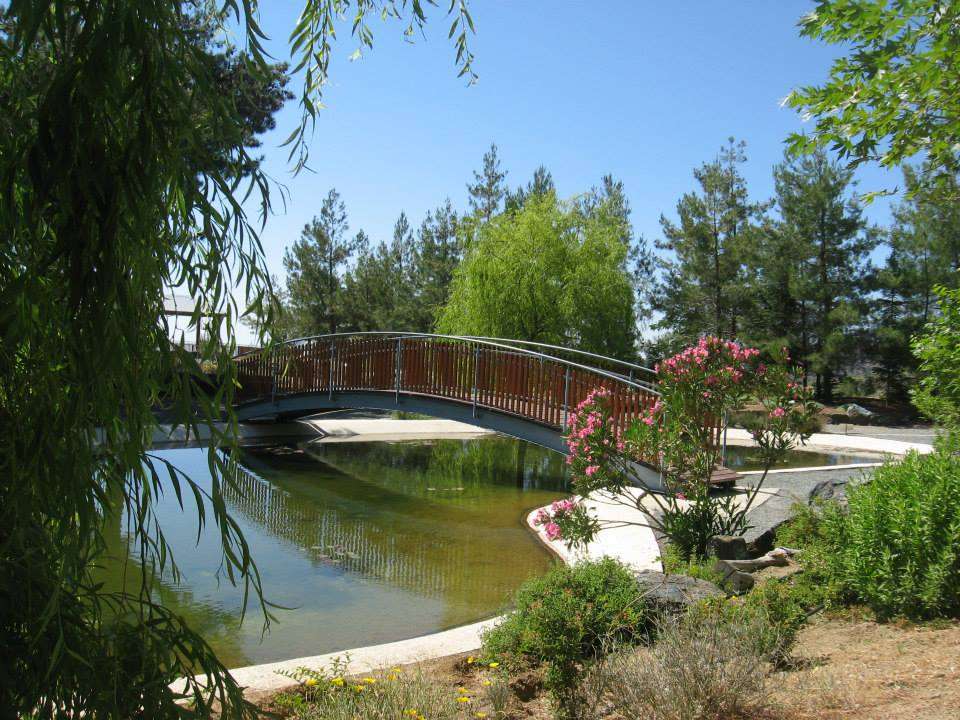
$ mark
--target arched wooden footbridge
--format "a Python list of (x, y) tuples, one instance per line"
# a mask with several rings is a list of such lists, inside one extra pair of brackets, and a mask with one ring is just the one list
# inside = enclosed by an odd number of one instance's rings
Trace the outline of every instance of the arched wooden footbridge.
[(335, 409), (397, 410), (456, 420), (489, 429), (565, 453), (564, 435), (571, 411), (594, 389), (602, 387), (611, 393), (614, 426), (624, 428), (658, 399), (653, 371), (639, 365), (586, 352), (525, 341), (396, 332), (367, 332), (324, 335), (285, 342), (268, 351), (251, 352), (236, 358), (239, 385), (236, 412), (238, 420), (287, 419)]

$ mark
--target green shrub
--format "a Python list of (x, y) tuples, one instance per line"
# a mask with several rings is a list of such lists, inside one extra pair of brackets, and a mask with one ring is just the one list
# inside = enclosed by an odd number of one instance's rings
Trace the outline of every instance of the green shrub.
[(778, 547), (801, 549), (817, 544), (823, 540), (823, 529), (821, 521), (821, 512), (816, 508), (796, 502), (791, 509), (791, 518), (777, 528), (775, 543)]
[(957, 615), (960, 610), (960, 457), (942, 452), (927, 455), (910, 454), (900, 461), (884, 465), (877, 469), (871, 481), (849, 492), (849, 509), (847, 513), (834, 512), (825, 514), (823, 522), (827, 544), (818, 563), (855, 599), (864, 602), (882, 619), (898, 616), (920, 619)]
[(572, 567), (559, 565), (543, 576), (526, 582), (518, 591), (515, 599), (516, 609), (500, 624), (484, 635), (484, 651), (487, 656), (500, 658), (515, 666), (522, 663), (546, 666), (545, 682), (564, 716), (575, 714), (579, 670), (583, 662), (598, 655), (604, 646), (613, 643), (629, 643), (645, 637), (651, 623), (651, 616), (640, 594), (633, 574), (624, 566), (608, 558), (595, 562), (584, 562)]
[(819, 599), (799, 577), (782, 580), (769, 580), (760, 584), (744, 596), (728, 598), (720, 597), (712, 598), (689, 609), (687, 615), (693, 621), (705, 618), (715, 618), (734, 625), (754, 627), (758, 650), (775, 665), (785, 665), (789, 657), (799, 632), (805, 623), (810, 610), (820, 604)]
[(684, 559), (680, 551), (673, 544), (669, 544), (664, 549), (661, 560), (665, 573), (669, 574), (684, 575), (720, 585), (723, 579), (723, 574), (713, 569), (715, 560), (711, 558), (699, 559), (693, 555), (688, 559)]
[(952, 290), (938, 286), (939, 312), (927, 326), (924, 333), (913, 340), (912, 349), (920, 361), (920, 381), (912, 393), (914, 403), (921, 412), (939, 424), (951, 428), (960, 428), (960, 289)]

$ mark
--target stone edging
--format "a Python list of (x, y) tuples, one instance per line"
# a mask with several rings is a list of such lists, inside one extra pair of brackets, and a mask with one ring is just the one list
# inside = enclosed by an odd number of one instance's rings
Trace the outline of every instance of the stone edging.
[(265, 699), (268, 695), (295, 687), (298, 683), (282, 673), (291, 673), (302, 667), (319, 670), (331, 667), (335, 659), (346, 660), (345, 670), (350, 675), (397, 665), (403, 665), (473, 650), (479, 647), (482, 633), (496, 624), (501, 617), (491, 619), (419, 637), (383, 644), (233, 669), (229, 672), (240, 685), (245, 688), (245, 695), (252, 701)]

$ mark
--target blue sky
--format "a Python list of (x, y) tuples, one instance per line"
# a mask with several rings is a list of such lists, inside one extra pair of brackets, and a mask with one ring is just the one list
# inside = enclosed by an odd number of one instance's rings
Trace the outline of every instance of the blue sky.
[[(434, 10), (425, 38), (404, 42), (399, 24), (374, 21), (375, 47), (356, 62), (348, 59), (358, 45), (347, 33), (339, 38), (331, 65), (331, 81), (312, 141), (311, 172), (290, 177), (285, 151), (277, 146), (298, 121), (295, 100), (279, 114), (277, 130), (263, 139), (268, 171), (289, 188), (288, 206), (269, 220), (263, 239), (270, 269), (282, 278), (282, 250), (294, 242), (330, 187), (337, 187), (347, 205), (352, 233), (362, 228), (376, 240), (388, 238), (398, 214), (404, 209), (414, 224), (449, 196), (457, 208), (466, 207), (466, 185), (491, 142), (496, 142), (511, 186), (526, 182), (541, 162), (552, 172), (561, 197), (583, 192), (610, 172), (624, 182), (632, 206), (634, 228), (652, 241), (659, 236), (659, 214), (672, 215), (679, 196), (693, 187), (692, 168), (713, 157), (730, 135), (746, 141), (749, 160), (744, 171), (755, 199), (772, 195), (771, 168), (782, 157), (784, 137), (803, 126), (795, 112), (779, 105), (791, 88), (822, 81), (839, 49), (799, 38), (795, 22), (814, 5), (800, 0), (665, 2), (606, 2), (473, 0), (471, 6), (477, 33), (471, 39), (479, 81), (472, 86), (457, 78), (443, 10)], [(272, 39), (269, 48), (279, 59), (288, 57), (286, 40), (299, 12), (300, 3), (287, 1), (262, 4), (262, 26)], [(896, 186), (899, 176), (868, 167), (858, 174), (862, 191)], [(885, 222), (889, 216), (888, 202), (879, 199), (867, 211), (872, 221)]]

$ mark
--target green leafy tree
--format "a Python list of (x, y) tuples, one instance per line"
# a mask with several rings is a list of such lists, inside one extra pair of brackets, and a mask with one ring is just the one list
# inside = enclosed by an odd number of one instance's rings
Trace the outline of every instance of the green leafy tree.
[(924, 173), (908, 166), (903, 169), (907, 198), (893, 210), (893, 225), (889, 232), (890, 256), (878, 276), (880, 296), (874, 324), (876, 336), (874, 351), (878, 372), (884, 381), (888, 397), (902, 398), (915, 377), (917, 361), (910, 348), (910, 339), (919, 333), (934, 316), (936, 309), (935, 286), (956, 287), (960, 260), (960, 209), (951, 197), (960, 195), (956, 176), (949, 180), (943, 177), (942, 186), (950, 189), (946, 193), (925, 187), (920, 180)]
[(787, 104), (814, 118), (812, 134), (793, 134), (788, 141), (793, 151), (806, 151), (816, 147), (829, 147), (853, 165), (875, 160), (885, 167), (896, 167), (919, 153), (929, 159), (924, 168), (924, 181), (935, 184), (956, 176), (960, 143), (960, 103), (956, 102), (960, 85), (960, 50), (957, 43), (957, 28), (960, 23), (960, 5), (939, 0), (901, 0), (891, 3), (872, 0), (821, 0), (800, 22), (801, 35), (844, 47), (848, 51), (834, 62), (824, 84), (797, 89), (788, 96)]
[(479, 172), (474, 171), (474, 183), (467, 186), (470, 208), (481, 221), (488, 221), (500, 211), (501, 205), (507, 195), (508, 191), (505, 185), (506, 171), (501, 170), (497, 144), (491, 144), (490, 149), (483, 155), (483, 169)]
[(624, 231), (622, 217), (604, 202), (587, 214), (575, 205), (560, 203), (552, 192), (544, 196), (530, 198), (518, 212), (500, 215), (480, 226), (455, 274), (449, 300), (438, 318), (439, 332), (523, 339), (572, 346), (613, 356), (633, 356), (635, 340), (632, 284), (627, 265), (627, 250), (622, 241)]
[(940, 286), (936, 290), (939, 312), (928, 325), (924, 333), (914, 340), (913, 349), (920, 361), (921, 378), (913, 394), (914, 401), (921, 412), (943, 426), (956, 430), (960, 429), (960, 289), (949, 289)]
[(774, 170), (778, 207), (781, 217), (779, 232), (783, 240), (781, 261), (789, 268), (789, 295), (796, 318), (788, 346), (807, 374), (813, 374), (817, 397), (831, 399), (835, 378), (856, 356), (866, 318), (865, 296), (870, 269), (867, 256), (877, 245), (877, 235), (867, 227), (857, 200), (850, 196), (852, 171), (842, 168), (820, 151), (811, 155), (785, 161)]
[(346, 208), (335, 188), (331, 189), (322, 204), (320, 214), (304, 227), (300, 238), (284, 254), (284, 264), (287, 274), (288, 311), (303, 336), (323, 332), (336, 333), (345, 314), (343, 298), (343, 278), (349, 262), (360, 247), (363, 239), (359, 236), (349, 237)]
[(731, 138), (715, 160), (704, 164), (693, 172), (700, 191), (685, 194), (677, 204), (678, 224), (661, 216), (664, 239), (656, 245), (670, 254), (658, 258), (662, 276), (655, 295), (655, 308), (664, 315), (657, 327), (671, 331), (677, 343), (691, 342), (704, 333), (736, 338), (741, 332), (741, 324), (750, 311), (751, 295), (745, 269), (748, 249), (757, 240), (757, 223), (764, 209), (763, 205), (750, 202), (747, 187), (739, 167), (746, 159), (744, 142), (737, 143)]
[[(255, 715), (235, 681), (196, 630), (158, 601), (160, 576), (178, 577), (153, 501), (164, 490), (188, 503), (207, 503), (206, 524), (221, 535), (223, 580), (240, 584), (255, 603), (262, 600), (262, 587), (249, 549), (225, 502), (233, 435), (234, 331), (240, 315), (257, 314), (269, 321), (269, 282), (256, 229), (244, 210), (252, 202), (268, 215), (270, 184), (250, 152), (250, 127), (237, 94), (223, 91), (219, 66), (183, 19), (207, 11), (208, 4), (152, 0), (88, 2), (22, 0), (6, 6), (0, 57), (0, 179), (0, 218), (7, 238), (0, 248), (0, 652), (0, 708), (10, 717), (169, 718)], [(326, 80), (337, 14), (351, 11), (355, 36), (364, 47), (373, 45), (368, 14), (401, 21), (414, 30), (426, 21), (421, 5), (307, 1), (291, 40), (299, 77), (303, 78), (301, 122), (289, 140), (296, 166), (307, 162), (307, 140)], [(213, 437), (208, 458), (213, 480), (208, 499), (194, 482), (149, 453), (161, 406), (177, 424)], [(164, 293), (173, 286), (195, 297), (197, 322), (204, 310), (207, 341), (200, 360), (215, 360), (223, 381), (212, 395), (196, 358), (170, 343), (162, 319)], [(219, 35), (229, 32), (247, 52), (241, 64), (255, 86), (264, 87), (275, 77), (263, 51), (256, 4), (227, 0), (212, 18)], [(94, 577), (107, 545), (106, 532), (123, 510), (130, 549), (143, 566), (134, 589), (108, 589)], [(453, 8), (459, 68), (470, 76), (469, 17), (462, 3)]]

